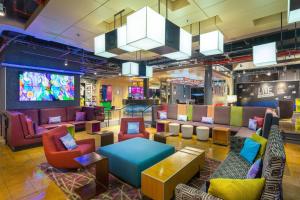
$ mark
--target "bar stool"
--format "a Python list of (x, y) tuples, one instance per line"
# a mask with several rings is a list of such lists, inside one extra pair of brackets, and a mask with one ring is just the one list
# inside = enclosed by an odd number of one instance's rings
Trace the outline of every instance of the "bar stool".
[(179, 134), (180, 128), (180, 124), (176, 123), (170, 123), (169, 126), (169, 132), (170, 132), (172, 136), (178, 136)]
[(193, 126), (191, 125), (182, 125), (181, 127), (182, 133), (182, 137), (188, 139), (192, 138), (193, 132)]
[(209, 136), (209, 128), (204, 126), (199, 126), (196, 128), (197, 138), (199, 140), (208, 140)]

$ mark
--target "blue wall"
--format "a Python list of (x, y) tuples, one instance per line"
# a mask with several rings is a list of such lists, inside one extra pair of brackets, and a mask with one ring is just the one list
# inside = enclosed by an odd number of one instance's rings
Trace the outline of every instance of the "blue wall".
[[(27, 66), (36, 66), (43, 67), (49, 69), (48, 73), (57, 73), (50, 70), (54, 69), (65, 70), (77, 72), (79, 71), (80, 67), (78, 64), (69, 62), (69, 66), (64, 66), (64, 60), (50, 58), (45, 56), (33, 55), (34, 54), (42, 54), (46, 55), (53, 56), (53, 51), (46, 49), (33, 48), (29, 46), (21, 45), (17, 44), (13, 44), (6, 48), (2, 56), (2, 62)], [(37, 70), (32, 70), (12, 68), (6, 68), (6, 110), (18, 109), (45, 108), (57, 107), (76, 106), (80, 106), (80, 76), (73, 74), (67, 74), (70, 75), (74, 75), (75, 79), (75, 99), (71, 101), (51, 101), (19, 102), (19, 73), (23, 71), (39, 71)]]

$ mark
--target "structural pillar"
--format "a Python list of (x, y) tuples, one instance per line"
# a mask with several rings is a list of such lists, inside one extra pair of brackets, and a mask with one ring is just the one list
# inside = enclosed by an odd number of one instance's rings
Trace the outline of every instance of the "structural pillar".
[(147, 99), (149, 98), (148, 94), (149, 86), (149, 78), (144, 78), (143, 80), (144, 94), (144, 98)]
[(204, 104), (207, 105), (211, 105), (212, 103), (212, 97), (213, 93), (212, 88), (213, 90), (212, 85), (212, 65), (211, 67), (210, 65), (205, 67), (205, 71), (204, 88)]

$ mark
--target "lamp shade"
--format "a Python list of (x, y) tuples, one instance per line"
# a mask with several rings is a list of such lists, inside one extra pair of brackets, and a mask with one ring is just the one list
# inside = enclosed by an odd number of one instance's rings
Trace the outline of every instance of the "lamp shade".
[(94, 38), (94, 54), (100, 56), (104, 57), (109, 58), (117, 56), (117, 54), (112, 53), (108, 51), (106, 51), (106, 39), (105, 34), (101, 34), (103, 35), (100, 35)]
[(264, 44), (263, 45), (253, 46), (253, 62), (255, 66), (266, 66), (270, 65), (277, 64), (276, 49), (276, 43), (274, 42), (270, 43)]
[(212, 55), (222, 54), (224, 51), (224, 37), (223, 35), (219, 30), (203, 34), (200, 35), (200, 53), (207, 56)]
[(181, 28), (180, 29), (179, 45), (179, 49), (178, 51), (162, 55), (171, 59), (179, 60), (188, 59), (190, 56), (191, 58), (192, 48), (192, 35), (186, 31)]
[(288, 0), (288, 14), (287, 12), (288, 23), (294, 23), (300, 21), (300, 1), (298, 0)]
[(144, 64), (140, 64), (139, 67), (139, 77), (142, 78), (151, 78), (153, 75), (153, 68), (151, 66), (147, 66)]
[(127, 63), (123, 63), (122, 66), (122, 75), (127, 76), (138, 76), (139, 74), (139, 64), (134, 62), (125, 62)]
[(123, 26), (118, 28), (117, 31), (117, 42), (118, 42), (117, 44), (118, 48), (119, 48), (125, 51), (130, 52), (138, 51), (139, 49), (135, 47), (128, 45), (127, 44), (127, 27), (128, 26), (124, 25)]
[(127, 17), (127, 44), (135, 47), (140, 49), (147, 50), (162, 46), (165, 44), (165, 18), (150, 8), (149, 7), (145, 7), (132, 14)]

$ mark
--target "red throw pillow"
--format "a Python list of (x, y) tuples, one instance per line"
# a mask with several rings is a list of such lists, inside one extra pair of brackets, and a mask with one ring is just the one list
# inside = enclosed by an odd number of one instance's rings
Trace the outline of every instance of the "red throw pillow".
[(257, 122), (257, 128), (262, 128), (264, 123), (264, 118), (260, 117), (254, 116), (254, 120), (258, 121)]
[(66, 148), (60, 139), (62, 137), (68, 134), (66, 132), (65, 134), (61, 134), (53, 136), (54, 141), (57, 151), (63, 151), (67, 150)]
[(35, 135), (35, 130), (33, 121), (29, 118), (26, 118), (27, 127), (28, 129), (29, 135)]

